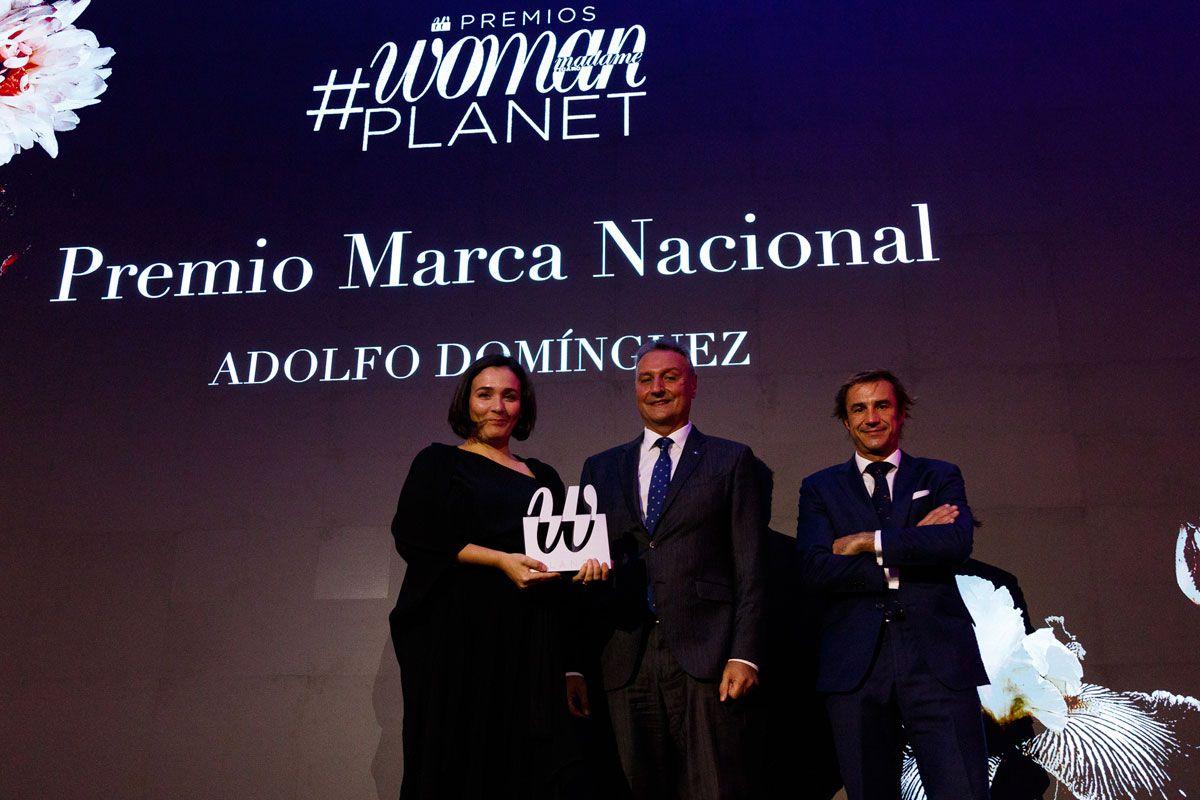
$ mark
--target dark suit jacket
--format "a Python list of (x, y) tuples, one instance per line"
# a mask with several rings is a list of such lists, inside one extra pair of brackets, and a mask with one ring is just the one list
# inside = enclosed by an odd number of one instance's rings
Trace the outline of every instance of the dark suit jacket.
[(718, 680), (729, 657), (748, 660), (761, 666), (764, 616), (763, 550), (766, 524), (763, 488), (754, 455), (747, 445), (705, 435), (693, 426), (680, 456), (652, 542), (642, 522), (637, 471), (642, 437), (586, 459), (579, 483), (595, 485), (607, 521), (614, 568), (607, 586), (600, 588), (594, 609), (601, 643), (601, 672), (606, 690), (622, 687), (636, 674), (651, 622), (647, 610), (646, 585), (651, 582), (663, 636), (673, 656), (690, 675), (701, 680)]
[[(950, 688), (963, 689), (988, 683), (968, 613), (955, 584), (955, 571), (972, 553), (974, 524), (961, 474), (955, 464), (903, 454), (894, 480), (892, 526), (882, 528), (882, 549), (885, 565), (901, 568), (900, 589), (888, 590), (884, 573), (873, 554), (833, 555), (831, 545), (837, 537), (881, 527), (854, 459), (815, 473), (804, 480), (800, 490), (797, 541), (802, 579), (807, 589), (825, 597), (816, 687), (825, 692), (851, 691), (864, 680), (884, 624), (885, 600), (901, 603), (925, 662), (941, 683)], [(953, 524), (915, 527), (931, 509), (945, 503), (957, 504), (960, 513)], [(929, 492), (914, 500), (914, 493)]]

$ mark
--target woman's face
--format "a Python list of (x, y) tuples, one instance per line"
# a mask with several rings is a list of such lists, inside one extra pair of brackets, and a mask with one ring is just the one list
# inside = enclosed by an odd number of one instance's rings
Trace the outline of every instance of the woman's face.
[(475, 438), (485, 442), (501, 444), (507, 442), (520, 416), (521, 384), (515, 373), (507, 367), (490, 367), (481, 371), (472, 381), (470, 396), (470, 417), (475, 426)]

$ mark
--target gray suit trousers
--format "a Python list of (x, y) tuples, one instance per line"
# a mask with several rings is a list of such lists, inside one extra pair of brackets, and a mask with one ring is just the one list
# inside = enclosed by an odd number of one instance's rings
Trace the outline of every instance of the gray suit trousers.
[(636, 676), (627, 686), (608, 692), (608, 702), (622, 767), (635, 800), (744, 800), (758, 796), (753, 782), (762, 774), (761, 722), (754, 695), (720, 703), (718, 681), (698, 681), (683, 670), (667, 648), (659, 625), (653, 625)]

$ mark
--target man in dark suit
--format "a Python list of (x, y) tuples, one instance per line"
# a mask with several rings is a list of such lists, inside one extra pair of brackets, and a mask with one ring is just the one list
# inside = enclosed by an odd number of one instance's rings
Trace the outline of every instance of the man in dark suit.
[(985, 800), (988, 796), (986, 752), (981, 709), (976, 687), (988, 681), (977, 647), (972, 620), (956, 589), (955, 570), (971, 555), (974, 526), (960, 470), (950, 463), (911, 456), (899, 450), (900, 433), (912, 400), (891, 372), (880, 370), (855, 374), (837, 393), (835, 409), (857, 450), (851, 460), (808, 476), (800, 488), (797, 542), (802, 581), (825, 599), (818, 659), (817, 689), (824, 693), (841, 770), (850, 800), (893, 800), (900, 796), (901, 749), (905, 740), (911, 743), (929, 800)]
[(757, 770), (750, 764), (762, 750), (751, 738), (755, 727), (749, 695), (757, 683), (763, 644), (764, 588), (762, 555), (766, 525), (759, 464), (747, 445), (704, 435), (688, 421), (698, 380), (686, 350), (669, 340), (659, 339), (638, 350), (636, 366), (637, 405), (646, 429), (632, 441), (586, 459), (580, 482), (595, 485), (608, 526), (614, 569), (597, 605), (601, 672), (622, 767), (634, 798), (704, 800), (751, 798)]

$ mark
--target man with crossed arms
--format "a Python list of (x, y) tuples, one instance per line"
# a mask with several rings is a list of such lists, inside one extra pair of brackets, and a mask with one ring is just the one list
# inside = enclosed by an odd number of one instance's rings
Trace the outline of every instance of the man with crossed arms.
[(877, 370), (856, 374), (837, 391), (835, 410), (856, 448), (852, 459), (806, 477), (800, 489), (797, 540), (803, 583), (825, 599), (816, 688), (825, 695), (839, 763), (849, 800), (894, 800), (900, 796), (901, 753), (905, 741), (911, 744), (929, 800), (987, 800), (988, 772), (981, 708), (976, 687), (988, 682), (975, 639), (972, 620), (958, 592), (954, 570), (972, 554), (974, 524), (960, 471), (954, 464), (909, 455), (899, 450), (900, 435), (912, 400), (892, 372)]

